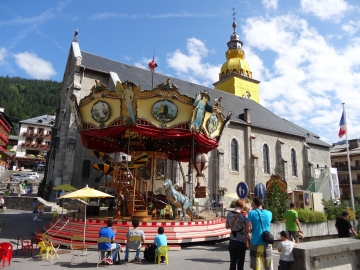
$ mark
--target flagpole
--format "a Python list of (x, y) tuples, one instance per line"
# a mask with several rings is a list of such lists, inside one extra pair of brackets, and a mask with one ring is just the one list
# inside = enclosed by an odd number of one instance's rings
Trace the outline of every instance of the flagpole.
[(347, 127), (346, 115), (345, 108), (345, 103), (342, 103), (343, 107), (344, 118), (345, 126), (346, 145), (347, 153), (348, 169), (350, 185), (351, 197), (352, 204), (352, 208), (355, 212), (354, 200), (353, 189), (352, 182), (352, 178), (350, 162), (349, 145), (348, 146)]

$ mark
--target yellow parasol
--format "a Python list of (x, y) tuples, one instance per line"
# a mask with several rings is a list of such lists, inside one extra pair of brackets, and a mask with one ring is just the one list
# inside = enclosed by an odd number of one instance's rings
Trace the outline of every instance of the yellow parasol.
[(239, 198), (236, 192), (232, 193), (230, 193), (223, 196), (225, 197), (233, 199), (239, 199)]
[(78, 190), (74, 187), (68, 184), (62, 184), (64, 185), (60, 185), (53, 188), (53, 190), (59, 190), (70, 191), (74, 191)]
[[(88, 185), (85, 185), (87, 186), (79, 190), (67, 194), (60, 197), (59, 198), (59, 199), (74, 198), (98, 198), (115, 197), (113, 196), (108, 194), (92, 188), (88, 187)], [(86, 223), (86, 206), (85, 208), (84, 228), (84, 240), (85, 242)]]

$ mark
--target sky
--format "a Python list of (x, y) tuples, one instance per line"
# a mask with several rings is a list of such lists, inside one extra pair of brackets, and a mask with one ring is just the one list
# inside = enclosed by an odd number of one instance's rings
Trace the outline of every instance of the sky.
[(49, 1), (1, 0), (0, 5), (0, 34), (0, 76), (18, 77), (62, 81), (69, 50), (75, 29), (79, 30), (78, 38), (80, 50), (131, 65), (146, 68), (154, 53), (158, 66), (156, 72), (210, 87), (217, 81), (221, 65), (225, 62), (226, 45), (232, 33), (233, 7), (236, 12), (237, 32), (244, 44), (245, 58), (252, 70), (253, 78), (260, 81), (260, 103), (274, 113), (319, 135), (321, 139), (331, 144), (340, 140), (338, 134), (343, 102), (346, 109), (349, 139), (360, 138), (360, 2), (356, 0), (228, 0), (136, 1), (74, 1)]

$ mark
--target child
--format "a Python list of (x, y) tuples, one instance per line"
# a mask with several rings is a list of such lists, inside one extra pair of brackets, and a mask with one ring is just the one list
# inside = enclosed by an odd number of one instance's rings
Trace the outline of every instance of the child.
[[(164, 229), (163, 227), (159, 227), (158, 230), (158, 235), (155, 236), (153, 244), (157, 246), (156, 250), (161, 246), (167, 246), (167, 238), (164, 234)], [(161, 256), (161, 262), (165, 262), (165, 257), (163, 256)]]
[(43, 207), (44, 207), (42, 203), (40, 202), (38, 205), (37, 209), (38, 211), (38, 219), (36, 220), (41, 221), (42, 221), (41, 216), (42, 218), (43, 212)]
[(298, 245), (289, 240), (290, 236), (288, 231), (284, 230), (280, 232), (279, 233), (282, 241), (278, 243), (278, 252), (280, 252), (280, 258), (279, 263), (278, 270), (288, 270), (292, 269), (292, 262), (294, 261), (293, 252), (292, 252), (294, 247)]

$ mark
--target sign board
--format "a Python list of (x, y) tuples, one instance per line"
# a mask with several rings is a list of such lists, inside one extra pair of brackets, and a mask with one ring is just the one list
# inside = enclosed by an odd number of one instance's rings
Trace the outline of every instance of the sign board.
[(245, 199), (248, 195), (248, 190), (249, 192), (248, 185), (244, 182), (239, 182), (236, 188), (236, 192), (239, 198), (241, 199)]
[(259, 198), (263, 200), (266, 198), (266, 190), (265, 186), (261, 183), (259, 183), (255, 186), (254, 191), (254, 196)]

